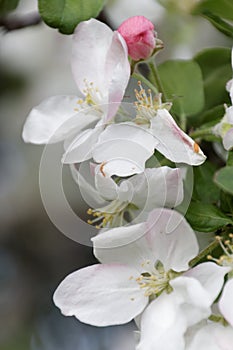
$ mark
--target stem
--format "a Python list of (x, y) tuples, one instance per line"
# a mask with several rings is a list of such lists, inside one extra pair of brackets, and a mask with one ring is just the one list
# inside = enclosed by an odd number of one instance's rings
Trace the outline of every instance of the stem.
[(179, 116), (180, 122), (180, 126), (182, 130), (186, 132), (186, 128), (187, 122), (186, 115), (183, 113), (182, 112)]
[(216, 239), (208, 246), (203, 250), (194, 258), (189, 262), (189, 266), (192, 267), (194, 267), (199, 262), (207, 256), (211, 254), (214, 249), (218, 247), (219, 243), (220, 242)]
[(152, 81), (156, 86), (158, 90), (158, 91), (162, 93), (162, 101), (165, 102), (167, 101), (166, 95), (159, 76), (155, 63), (151, 62), (148, 63), (151, 73), (151, 77)]
[(154, 85), (146, 78), (140, 74), (138, 73), (133, 73), (132, 76), (133, 77), (138, 80), (142, 82), (148, 86), (157, 96), (158, 92), (158, 91)]
[(233, 151), (229, 151), (228, 154), (227, 162), (227, 166), (233, 166)]
[(213, 135), (212, 128), (205, 128), (207, 129), (203, 129), (197, 130), (193, 132), (191, 132), (189, 136), (195, 139), (205, 136), (208, 136)]

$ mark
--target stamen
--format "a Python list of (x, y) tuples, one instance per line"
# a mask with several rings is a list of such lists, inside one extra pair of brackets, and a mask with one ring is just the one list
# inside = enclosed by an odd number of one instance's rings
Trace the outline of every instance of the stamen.
[(138, 81), (138, 84), (139, 90), (136, 89), (134, 90), (136, 99), (135, 106), (136, 106), (137, 114), (135, 119), (134, 122), (139, 125), (144, 124), (149, 124), (151, 119), (155, 117), (157, 113), (158, 109), (162, 109), (164, 108), (169, 110), (171, 107), (171, 103), (162, 103), (162, 95), (160, 94), (155, 95), (153, 99), (151, 89), (148, 89), (147, 92), (143, 89), (141, 81)]

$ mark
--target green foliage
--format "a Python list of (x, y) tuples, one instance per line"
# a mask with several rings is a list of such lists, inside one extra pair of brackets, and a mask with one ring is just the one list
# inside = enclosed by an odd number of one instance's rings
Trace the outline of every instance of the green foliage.
[(196, 55), (194, 59), (199, 65), (201, 69), (203, 76), (204, 83), (205, 103), (205, 110), (208, 110), (218, 105), (226, 103), (230, 103), (229, 96), (225, 88), (227, 81), (231, 78), (232, 74), (231, 61), (231, 50), (228, 48), (213, 48), (209, 49), (206, 49)]
[(13, 10), (18, 6), (19, 0), (0, 0), (0, 16), (6, 15), (9, 12)]
[(226, 21), (224, 20), (228, 20), (233, 21), (233, 4), (232, 0), (203, 0), (196, 6), (193, 12), (193, 14), (200, 15), (204, 17), (212, 23), (215, 27), (217, 29), (223, 33), (224, 34), (230, 37), (233, 37), (233, 26), (232, 26)]
[(169, 100), (171, 100), (173, 103), (172, 111), (178, 115), (193, 115), (201, 111), (204, 106), (204, 96), (202, 75), (201, 70), (197, 63), (191, 60), (170, 60), (172, 61), (167, 61), (158, 66), (158, 70), (164, 89)]
[(204, 11), (206, 12), (203, 12), (203, 17), (204, 17), (212, 23), (214, 27), (220, 31), (227, 36), (233, 38), (233, 26), (231, 25), (227, 22), (223, 20), (219, 17), (215, 15), (208, 11)]
[(233, 4), (232, 0), (202, 0), (194, 10), (194, 14), (200, 14), (204, 12), (202, 11), (208, 11), (220, 17), (233, 21)]
[(87, 20), (93, 17), (96, 17), (104, 6), (105, 0), (39, 0), (39, 10), (42, 18), (46, 24), (54, 28), (58, 28), (61, 33), (66, 34), (72, 34), (76, 26), (82, 21)]
[(233, 166), (227, 166), (220, 169), (220, 170), (216, 172), (214, 179), (215, 182), (218, 187), (224, 191), (232, 195), (233, 195)]
[(211, 204), (207, 204), (202, 202), (197, 202), (193, 201), (190, 205), (188, 210), (186, 214), (186, 218), (194, 230), (201, 232), (212, 232), (223, 227), (224, 226), (229, 224), (233, 224), (232, 219), (228, 217), (219, 209), (215, 206)]
[(220, 195), (220, 190), (213, 181), (214, 174), (216, 170), (216, 166), (211, 163), (208, 159), (205, 163), (200, 166), (193, 169), (194, 175), (194, 180), (193, 199), (198, 200), (208, 204), (217, 203), (218, 200)]

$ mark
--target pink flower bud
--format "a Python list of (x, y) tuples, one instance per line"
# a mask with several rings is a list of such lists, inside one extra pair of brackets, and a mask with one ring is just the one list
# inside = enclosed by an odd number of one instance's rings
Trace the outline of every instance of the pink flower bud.
[(140, 59), (145, 59), (150, 57), (155, 47), (155, 42), (156, 34), (153, 23), (143, 16), (135, 16), (126, 20), (122, 23), (118, 29), (118, 31), (122, 36), (126, 42), (128, 48), (128, 52), (132, 59), (136, 61)]

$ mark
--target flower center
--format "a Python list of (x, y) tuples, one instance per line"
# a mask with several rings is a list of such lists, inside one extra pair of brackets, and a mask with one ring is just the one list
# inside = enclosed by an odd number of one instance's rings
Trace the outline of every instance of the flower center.
[(217, 259), (210, 255), (209, 254), (207, 258), (210, 260), (212, 260), (218, 264), (222, 266), (228, 266), (232, 268), (233, 271), (233, 235), (231, 232), (229, 235), (229, 239), (225, 240), (223, 243), (222, 238), (223, 237), (216, 236), (217, 241), (218, 240), (221, 247), (224, 253), (223, 255), (222, 255)]
[(168, 111), (171, 107), (171, 103), (162, 103), (161, 96), (163, 95), (159, 94), (158, 94), (153, 97), (150, 89), (149, 88), (146, 93), (145, 88), (144, 90), (140, 81), (138, 81), (139, 90), (135, 89), (136, 102), (134, 103), (136, 107), (137, 112), (136, 117), (134, 121), (135, 123), (140, 125), (143, 124), (150, 124), (150, 120), (154, 117), (155, 117), (158, 109), (161, 109), (166, 108)]
[(115, 227), (122, 226), (124, 223), (124, 215), (128, 208), (129, 208), (130, 210), (132, 205), (128, 202), (122, 202), (117, 199), (115, 200), (114, 200), (109, 204), (104, 207), (96, 209), (93, 209), (89, 208), (87, 212), (88, 215), (91, 215), (95, 218), (91, 220), (89, 219), (87, 222), (92, 225), (95, 225), (96, 228), (99, 229), (106, 227)]
[[(179, 274), (171, 270), (167, 271), (166, 272), (163, 266), (163, 265), (160, 261), (156, 263), (152, 272), (143, 272), (136, 280), (140, 287), (141, 288), (145, 290), (145, 296), (148, 296), (152, 298), (152, 299), (160, 295), (164, 290), (168, 293), (172, 292), (172, 288), (169, 283), (170, 280), (178, 276)], [(149, 265), (151, 261), (147, 261), (141, 266)]]
[(77, 108), (75, 108), (75, 111), (78, 111), (83, 110), (87, 108), (93, 107), (97, 112), (101, 112), (101, 102), (103, 101), (103, 97), (101, 92), (100, 91), (97, 87), (95, 87), (93, 82), (88, 83), (86, 79), (84, 79), (85, 88), (83, 89), (83, 93), (85, 97), (84, 99), (79, 99), (76, 103), (80, 106)]

